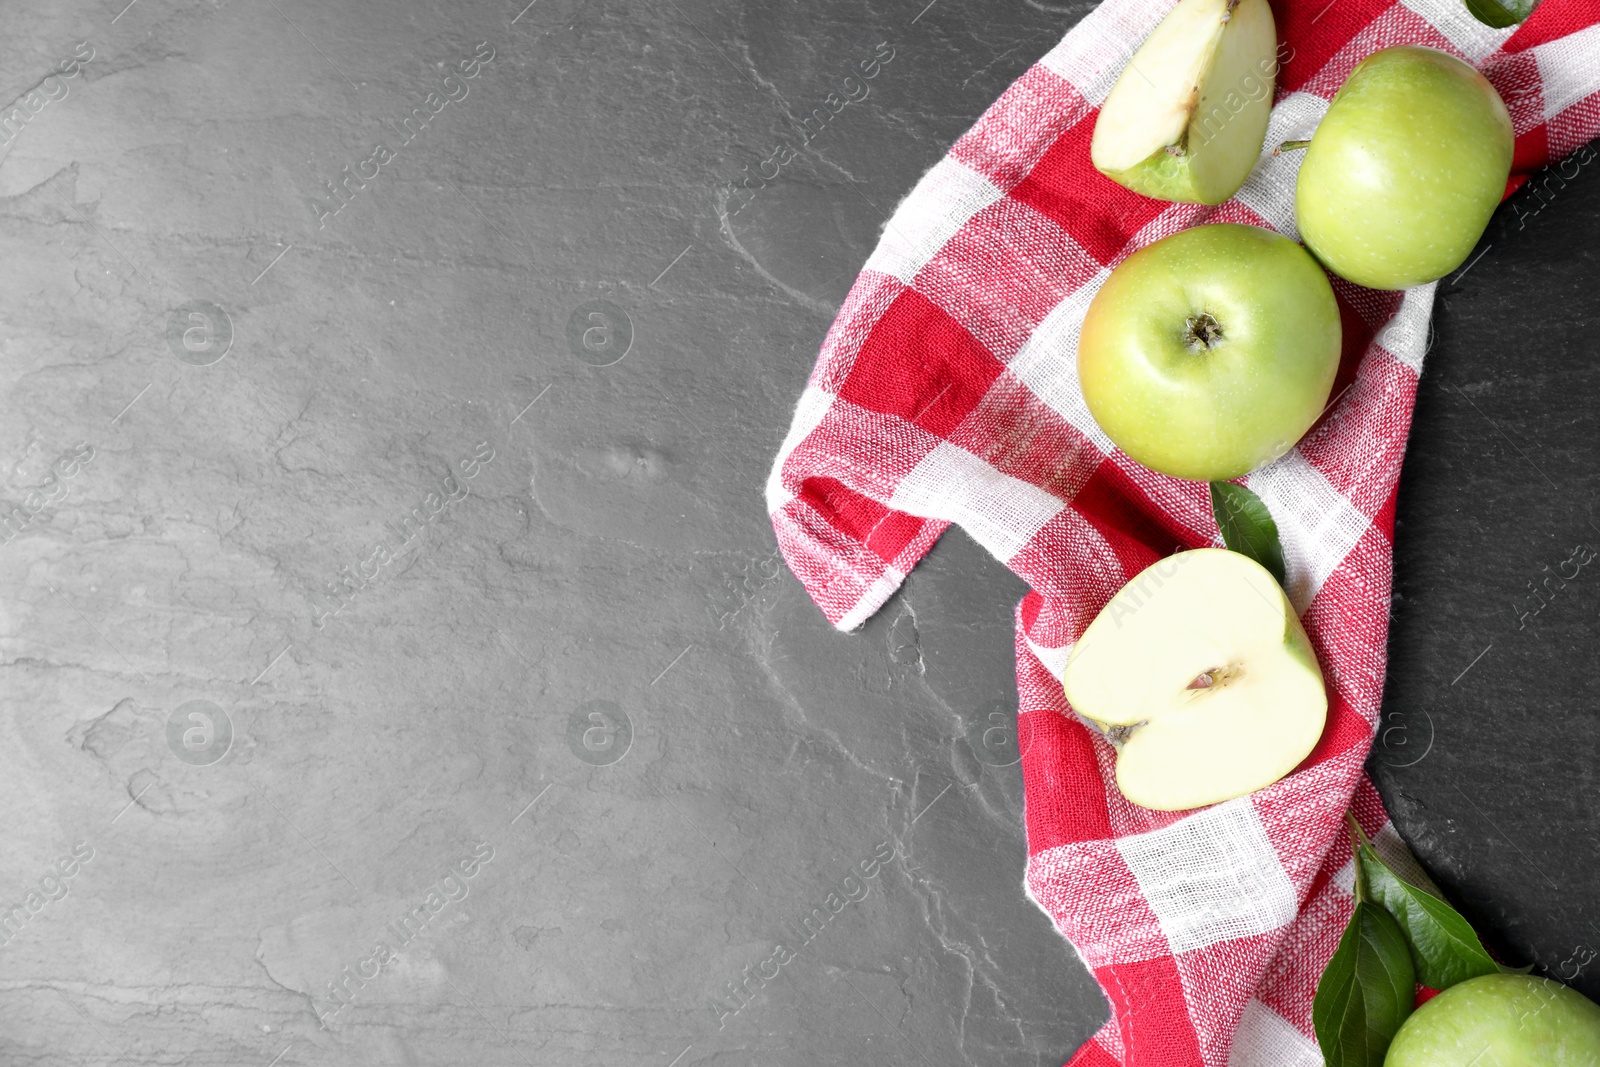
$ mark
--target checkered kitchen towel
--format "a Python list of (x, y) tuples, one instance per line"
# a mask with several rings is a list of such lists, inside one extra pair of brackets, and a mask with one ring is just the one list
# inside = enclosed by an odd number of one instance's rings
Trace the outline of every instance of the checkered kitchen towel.
[[(1176, 549), (1220, 544), (1205, 485), (1151, 474), (1117, 451), (1088, 414), (1076, 379), (1074, 347), (1085, 308), (1110, 269), (1135, 249), (1201, 221), (1255, 223), (1294, 236), (1293, 193), (1299, 153), (1264, 158), (1238, 196), (1219, 208), (1168, 204), (1132, 194), (1094, 172), (1088, 157), (1096, 110), (1133, 50), (1175, 0), (1106, 0), (990, 108), (900, 204), (832, 326), (768, 483), (768, 507), (787, 562), (834, 625), (851, 630), (873, 613), (950, 523), (957, 523), (1032, 586), (1015, 613), (1029, 860), (1025, 887), (1092, 969), (1111, 1003), (1113, 1020), (1073, 1057), (1072, 1065), (1320, 1065), (1310, 1018), (1314, 985), (1353, 906), (1343, 815), (1351, 808), (1381, 844), (1395, 836), (1362, 766), (1372, 743), (1383, 684), (1395, 493), (1436, 287), (1389, 294), (1335, 281), (1346, 341), (1335, 406), (1292, 452), (1247, 480), (1275, 514), (1288, 556), (1289, 591), (1330, 678), (1330, 709), (1324, 738), (1297, 774), (1253, 795), (1192, 813), (1162, 814), (1129, 805), (1114, 788), (1112, 748), (1066, 707), (1059, 680), (1070, 646), (1112, 594), (1139, 569)], [(1455, 0), (1274, 0), (1284, 58), (1267, 144), (1309, 136), (1343, 78), (1367, 54), (1395, 43), (1426, 43), (1482, 68), (1509, 104), (1517, 135), (1514, 183), (1600, 134), (1600, 0), (1545, 0), (1517, 31), (1484, 28)]]

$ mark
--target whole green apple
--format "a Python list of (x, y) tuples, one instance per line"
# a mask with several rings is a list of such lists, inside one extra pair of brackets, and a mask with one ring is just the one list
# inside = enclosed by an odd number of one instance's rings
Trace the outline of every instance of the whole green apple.
[(1285, 454), (1311, 426), (1326, 405), (1341, 353), (1340, 318), (1329, 281), (1313, 258), (1295, 242), (1265, 229), (1241, 224), (1215, 224), (1189, 228), (1135, 252), (1111, 273), (1087, 309), (1077, 349), (1080, 384), (1090, 412), (1109, 438), (1134, 460), (1158, 472), (1182, 478), (1211, 481), (1233, 479)]
[(1382, 289), (1402, 289), (1439, 279), (1460, 266), (1478, 242), (1503, 195), (1512, 160), (1514, 135), (1507, 109), (1493, 86), (1471, 66), (1442, 52), (1419, 46), (1396, 46), (1374, 53), (1355, 67), (1334, 98), (1312, 138), (1297, 178), (1296, 223), (1307, 246), (1333, 272), (1357, 284)]
[(1389, 1047), (1383, 1067), (1600, 1067), (1600, 1007), (1580, 994), (1549, 979), (1515, 974), (1492, 974), (1462, 982), (1437, 995), (1408, 1018)]

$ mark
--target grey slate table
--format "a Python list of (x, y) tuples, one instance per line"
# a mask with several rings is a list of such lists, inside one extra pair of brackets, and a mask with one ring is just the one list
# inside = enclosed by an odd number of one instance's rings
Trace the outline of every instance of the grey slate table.
[[(0, 949), (0, 1061), (9, 1064), (956, 1064), (1059, 1065), (1105, 1018), (1099, 990), (1023, 891), (1018, 768), (970, 740), (1014, 701), (1011, 616), (1021, 583), (954, 530), (860, 634), (835, 635), (775, 558), (762, 498), (767, 466), (833, 314), (890, 208), (1002, 89), (1091, 7), (1086, 3), (577, 3), (70, 2), (13, 10), (0, 46), (0, 96), (25, 108), (0, 137), (0, 429), (9, 530), (0, 551), (1, 896), (26, 916)], [(1535, 615), (1529, 586), (1600, 538), (1595, 510), (1600, 179), (1586, 171), (1498, 218), (1470, 270), (1445, 284), (1401, 497), (1389, 712), (1373, 768), (1398, 821), (1427, 864), (1506, 953), (1599, 994), (1595, 924), (1595, 566), (1556, 584)], [(814, 138), (791, 158), (781, 149), (809, 119)]]

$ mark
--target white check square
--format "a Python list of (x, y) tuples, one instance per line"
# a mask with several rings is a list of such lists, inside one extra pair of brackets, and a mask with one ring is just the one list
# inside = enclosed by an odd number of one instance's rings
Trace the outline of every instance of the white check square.
[(1174, 954), (1277, 929), (1292, 920), (1297, 912), (1297, 895), (1247, 797), (1208, 808), (1162, 829), (1118, 839), (1117, 845), (1160, 921)]

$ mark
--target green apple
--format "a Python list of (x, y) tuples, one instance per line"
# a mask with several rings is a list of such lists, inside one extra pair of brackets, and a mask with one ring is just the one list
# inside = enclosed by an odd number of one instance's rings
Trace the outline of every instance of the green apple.
[(1295, 242), (1262, 228), (1237, 224), (1215, 224), (1189, 228), (1135, 252), (1111, 273), (1087, 309), (1076, 351), (1081, 388), (1091, 414), (1110, 439), (1134, 460), (1156, 471), (1178, 477), (1209, 481), (1233, 479), (1284, 454), (1309, 429), (1326, 405), (1340, 358), (1341, 324), (1330, 282), (1312, 257)]
[(1136, 52), (1101, 106), (1091, 144), (1091, 162), (1107, 177), (1139, 193), (1159, 199), (1220, 205), (1237, 191), (1260, 156), (1271, 109), (1277, 67), (1275, 22), (1267, 0), (1181, 0)]
[(1478, 242), (1504, 192), (1513, 156), (1513, 128), (1505, 105), (1491, 83), (1469, 65), (1442, 52), (1419, 46), (1395, 46), (1375, 53), (1358, 64), (1335, 95), (1305, 154), (1296, 185), (1296, 221), (1303, 241), (1331, 271), (1357, 284), (1382, 289), (1402, 289), (1439, 279), (1460, 266)]
[(1573, 990), (1547, 979), (1515, 974), (1491, 974), (1454, 985), (1426, 1003), (1407, 1019), (1389, 1047), (1383, 1067), (1600, 1067), (1600, 1006)]
[(1232, 551), (1210, 548), (1176, 553), (1145, 569), (1113, 597), (1076, 643), (1063, 672), (1063, 688), (1074, 710), (1100, 727), (1117, 749), (1116, 778), (1121, 793), (1136, 804), (1158, 810), (1183, 810), (1228, 800), (1271, 784), (1289, 773), (1309, 754), (1322, 733), (1328, 705), (1319, 664), (1295, 612), (1274, 577), (1257, 562)]

